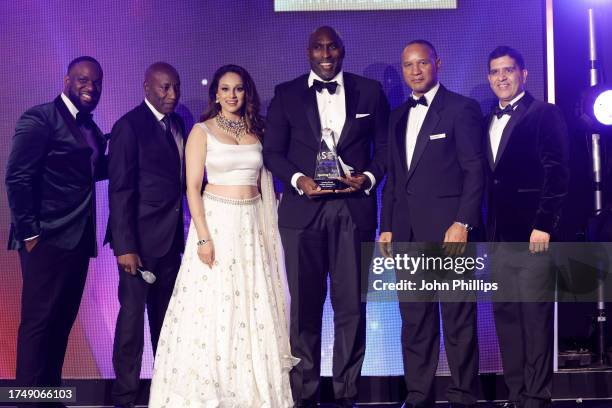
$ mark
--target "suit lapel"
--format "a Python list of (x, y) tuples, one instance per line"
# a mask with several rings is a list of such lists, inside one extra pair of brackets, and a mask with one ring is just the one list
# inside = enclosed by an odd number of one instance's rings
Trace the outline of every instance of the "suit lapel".
[(402, 112), (399, 119), (396, 124), (395, 131), (396, 142), (401, 164), (403, 170), (403, 174), (406, 174), (408, 170), (407, 168), (406, 143), (406, 134), (407, 126), (409, 115), (410, 110), (406, 104), (404, 104)]
[(486, 124), (486, 146), (487, 160), (489, 165), (492, 171), (495, 167), (495, 161), (493, 155), (492, 147), (491, 143), (490, 132), (491, 123), (493, 119), (493, 114), (489, 114), (486, 118), (485, 122)]
[[(82, 147), (91, 147), (78, 126), (75, 119), (69, 111), (60, 95), (54, 101), (55, 106), (62, 117), (71, 134), (75, 137), (76, 142)], [(104, 153), (106, 142), (105, 138), (102, 132), (94, 121), (94, 129), (99, 155), (103, 155)]]
[[(167, 132), (163, 131), (164, 135), (164, 137), (170, 145), (173, 152), (174, 152), (174, 156), (178, 159), (180, 164), (180, 153), (174, 136), (170, 137), (172, 138), (167, 137), (166, 133)], [(175, 128), (176, 131), (180, 131), (180, 125), (178, 124), (178, 120), (177, 116), (178, 116), (174, 111), (171, 115), (173, 124), (174, 123)], [(181, 135), (180, 134), (182, 140), (182, 133)]]
[(314, 88), (308, 88), (307, 76), (304, 84), (305, 88), (302, 95), (302, 102), (307, 118), (309, 124), (311, 128), (313, 137), (315, 138), (317, 149), (321, 139), (321, 128), (316, 96), (316, 92)]
[[(59, 95), (54, 101), (55, 106), (62, 117), (66, 125), (70, 132), (74, 137), (77, 144), (84, 148), (89, 148), (91, 151), (91, 147), (77, 125), (76, 121)], [(93, 169), (91, 176), (92, 177), (91, 182), (90, 196), (91, 210), (90, 219), (93, 226), (93, 236), (96, 237), (96, 198), (95, 175), (95, 169)], [(99, 161), (104, 159), (99, 158), (104, 155), (104, 151), (105, 143), (103, 134), (95, 123), (94, 130), (98, 147)], [(92, 251), (93, 257), (97, 256), (97, 246), (94, 239)]]
[(494, 169), (500, 161), (513, 132), (514, 128), (520, 123), (522, 119), (532, 102), (533, 98), (530, 94), (526, 92), (522, 99), (519, 101), (518, 105), (512, 114), (508, 122), (503, 131), (494, 166)]
[(62, 117), (67, 127), (75, 138), (78, 144), (82, 147), (90, 147), (85, 137), (82, 133), (77, 125), (75, 118), (71, 114), (60, 95), (54, 101), (56, 108)]
[(184, 122), (182, 118), (178, 113), (174, 112), (174, 119), (176, 126), (177, 124), (178, 129), (181, 133), (181, 138), (183, 141), (183, 147), (185, 144), (187, 136), (185, 132), (184, 126)]
[(347, 139), (347, 134), (349, 134), (351, 127), (355, 120), (357, 107), (359, 99), (360, 93), (353, 81), (350, 75), (344, 73), (345, 96), (346, 116), (344, 124), (338, 141), (338, 145)]
[(443, 108), (444, 96), (445, 90), (441, 84), (428, 110), (422, 125), (418, 134), (411, 162), (410, 168), (408, 172), (407, 179), (411, 177), (429, 141), (429, 136), (437, 125), (440, 119), (439, 111)]

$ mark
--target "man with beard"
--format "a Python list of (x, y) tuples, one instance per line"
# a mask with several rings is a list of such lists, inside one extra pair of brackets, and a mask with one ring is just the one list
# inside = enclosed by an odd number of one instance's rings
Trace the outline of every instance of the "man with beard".
[[(106, 241), (110, 243), (116, 257), (119, 269), (119, 295), (120, 309), (117, 320), (113, 351), (113, 361), (116, 377), (112, 393), (115, 403), (121, 407), (133, 407), (138, 394), (144, 339), (144, 314), (147, 307), (152, 346), (155, 353), (164, 317), (180, 265), (180, 256), (184, 245), (182, 200), (184, 189), (184, 121), (174, 111), (180, 99), (180, 78), (175, 68), (164, 62), (156, 62), (146, 70), (144, 84), (145, 101), (126, 114), (113, 126), (109, 148), (109, 219)], [(138, 268), (152, 272), (156, 278), (154, 282), (145, 282)]]
[(62, 93), (52, 102), (34, 107), (25, 112), (17, 123), (7, 167), (6, 182), (11, 218), (9, 249), (19, 250), (23, 280), (20, 327), (18, 332), (16, 378), (19, 386), (60, 386), (61, 373), (69, 335), (78, 311), (85, 283), (90, 257), (97, 256), (95, 202), (95, 181), (106, 177), (105, 140), (102, 133), (93, 121), (91, 112), (96, 108), (101, 95), (103, 73), (100, 64), (93, 57), (83, 56), (75, 59), (69, 64)]
[[(318, 27), (310, 36), (307, 51), (311, 72), (277, 86), (268, 112), (263, 154), (265, 165), (284, 183), (284, 194), (279, 209), (279, 228), (285, 253), (287, 275), (291, 299), (290, 339), (292, 353), (302, 361), (291, 371), (291, 386), (297, 407), (317, 407), (320, 379), (321, 335), (323, 305), (326, 297), (328, 272), (331, 280), (330, 297), (334, 312), (333, 389), (337, 407), (352, 407), (357, 397), (357, 387), (365, 352), (365, 303), (361, 303), (361, 243), (374, 240), (377, 219), (375, 186), (384, 176), (386, 148), (386, 124), (388, 117), (388, 103), (379, 83), (341, 70), (345, 52), (343, 41), (333, 27)], [(322, 132), (335, 135), (334, 143), (344, 172), (343, 185), (333, 190), (324, 190), (314, 180), (315, 166), (322, 139)]]

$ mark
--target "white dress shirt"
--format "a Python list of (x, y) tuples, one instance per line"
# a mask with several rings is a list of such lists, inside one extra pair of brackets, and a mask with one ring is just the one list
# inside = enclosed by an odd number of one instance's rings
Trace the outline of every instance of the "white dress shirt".
[[(503, 132), (511, 117), (510, 115), (504, 114), (499, 120), (494, 113), (490, 126), (489, 131), (489, 135), (493, 156), (494, 163), (497, 159), (497, 155)], [(509, 104), (513, 106), (513, 110), (516, 109), (516, 105), (514, 105), (517, 102), (524, 96), (525, 92), (521, 92), (520, 94), (513, 99)], [(503, 108), (500, 102), (499, 107)]]
[[(308, 88), (312, 87), (316, 79), (322, 82), (331, 82), (335, 81), (338, 85), (334, 94), (330, 94), (328, 90), (324, 88), (321, 92), (316, 92), (316, 97), (321, 129), (330, 128), (334, 133), (336, 138), (335, 140), (337, 144), (346, 120), (346, 101), (344, 84), (342, 71), (329, 81), (324, 80), (311, 70), (308, 79)], [(301, 196), (304, 192), (297, 187), (297, 180), (305, 174), (298, 172), (291, 177), (291, 184)], [(364, 193), (369, 194), (376, 182), (376, 180), (372, 173), (367, 172), (362, 173), (370, 179), (371, 185)], [(342, 160), (340, 156), (339, 161), (345, 171), (354, 169)]]
[[(410, 169), (412, 158), (416, 144), (417, 138), (427, 113), (430, 106), (441, 84), (437, 83), (434, 87), (424, 94), (424, 96), (427, 102), (427, 106), (419, 104), (411, 108), (408, 117), (408, 123), (406, 129), (406, 147), (407, 168)], [(415, 100), (420, 99), (413, 95), (410, 96)]]
[(60, 96), (62, 100), (68, 109), (73, 118), (76, 119), (76, 117), (79, 111), (69, 98), (62, 92)]

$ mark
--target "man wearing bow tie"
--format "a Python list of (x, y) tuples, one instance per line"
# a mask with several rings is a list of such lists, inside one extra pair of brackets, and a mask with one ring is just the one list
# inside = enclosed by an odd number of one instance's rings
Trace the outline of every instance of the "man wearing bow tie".
[[(119, 266), (119, 294), (120, 309), (117, 319), (113, 351), (113, 364), (116, 376), (112, 394), (114, 402), (120, 407), (133, 407), (138, 394), (144, 339), (144, 315), (146, 306), (154, 355), (156, 350), (162, 324), (180, 265), (180, 257), (184, 244), (182, 201), (184, 189), (184, 121), (174, 112), (180, 97), (180, 78), (175, 68), (162, 61), (151, 65), (145, 73), (144, 88), (145, 98), (143, 102), (119, 119), (113, 127), (109, 148), (109, 219), (106, 242), (110, 242)], [(145, 282), (138, 271), (139, 266), (151, 272), (157, 277), (153, 283)]]
[(565, 122), (559, 109), (553, 105), (534, 99), (525, 89), (527, 74), (523, 58), (519, 52), (509, 47), (501, 46), (492, 51), (488, 59), (488, 82), (500, 102), (486, 121), (488, 132), (486, 140), (487, 166), (487, 237), (489, 241), (527, 243), (517, 250), (515, 244), (500, 245), (495, 253), (493, 272), (499, 283), (505, 302), (494, 302), (494, 314), (502, 358), (505, 380), (509, 390), (509, 407), (533, 408), (549, 407), (553, 372), (553, 309), (552, 296), (546, 296), (554, 286), (550, 263), (545, 253), (558, 225), (561, 209), (568, 192), (568, 136)]
[[(468, 241), (468, 232), (479, 223), (483, 184), (482, 128), (480, 108), (475, 101), (448, 90), (437, 81), (441, 62), (433, 45), (424, 40), (415, 40), (406, 45), (401, 58), (403, 77), (413, 92), (409, 100), (390, 114), (388, 176), (383, 193), (380, 241), (384, 247), (392, 242), (435, 243), (464, 243)], [(438, 302), (437, 294), (425, 292), (418, 301), (400, 301), (400, 312), (402, 320), (402, 344), (406, 385), (408, 393), (404, 407), (433, 407), (435, 400), (433, 384), (438, 363), (440, 335), (440, 312), (443, 320), (445, 347), (451, 374), (447, 395), (452, 407), (472, 406), (476, 401), (474, 393), (478, 371), (478, 358), (476, 332), (476, 308), (474, 302)], [(417, 272), (426, 279), (425, 271)]]
[[(292, 353), (302, 361), (291, 371), (292, 390), (297, 407), (313, 407), (317, 404), (320, 380), (321, 334), (323, 305), (326, 297), (328, 271), (331, 282), (330, 295), (334, 313), (333, 388), (337, 406), (352, 407), (357, 397), (357, 387), (365, 352), (365, 304), (361, 300), (361, 243), (374, 240), (377, 214), (375, 189), (385, 173), (386, 129), (388, 115), (388, 103), (379, 83), (341, 70), (345, 51), (343, 41), (332, 27), (319, 27), (310, 35), (307, 51), (311, 69), (310, 73), (277, 86), (268, 111), (264, 152), (265, 165), (284, 183), (284, 193), (279, 209), (279, 227), (285, 254), (288, 280), (291, 297), (291, 319), (290, 336)], [(315, 166), (323, 130), (334, 133), (340, 164), (344, 171), (343, 185), (335, 190), (323, 190), (314, 181)]]
[(90, 56), (81, 56), (71, 62), (65, 75), (63, 92), (52, 102), (34, 107), (25, 112), (17, 123), (6, 171), (6, 184), (11, 217), (9, 249), (19, 250), (23, 280), (20, 324), (18, 333), (16, 379), (19, 386), (60, 386), (62, 368), (69, 335), (78, 311), (85, 283), (90, 257), (96, 257), (95, 181), (106, 178), (105, 139), (92, 118), (91, 112), (95, 109), (101, 96), (103, 73), (99, 62)]

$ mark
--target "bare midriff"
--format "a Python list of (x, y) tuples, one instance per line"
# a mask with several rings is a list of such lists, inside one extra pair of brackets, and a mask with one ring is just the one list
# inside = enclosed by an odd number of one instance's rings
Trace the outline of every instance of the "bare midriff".
[(208, 183), (205, 188), (205, 191), (218, 196), (230, 198), (235, 199), (247, 199), (255, 197), (259, 195), (259, 191), (256, 186), (246, 185), (218, 185)]

